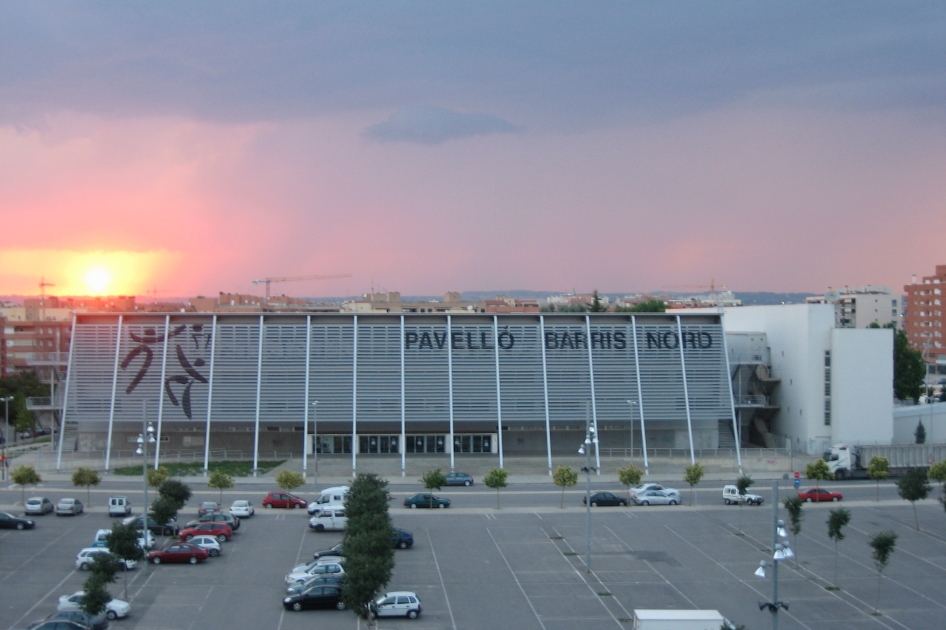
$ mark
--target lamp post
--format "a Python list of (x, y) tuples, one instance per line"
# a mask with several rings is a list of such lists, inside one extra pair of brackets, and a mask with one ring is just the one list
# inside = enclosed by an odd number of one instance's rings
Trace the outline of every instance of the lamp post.
[(142, 432), (137, 438), (138, 448), (136, 451), (136, 455), (143, 455), (143, 487), (144, 493), (143, 516), (143, 534), (147, 544), (147, 539), (149, 530), (148, 525), (148, 472), (147, 468), (148, 464), (148, 444), (155, 444), (154, 426), (143, 417), (142, 422)]
[(5, 431), (3, 437), (3, 460), (0, 464), (0, 474), (2, 474), (2, 479), (6, 481), (6, 472), (8, 464), (7, 455), (7, 441), (9, 438), (10, 433), (9, 412), (8, 406), (10, 401), (13, 400), (13, 396), (8, 396), (1, 399), (4, 403), (5, 409)]
[(787, 533), (784, 527), (784, 522), (778, 518), (778, 480), (773, 482), (773, 548), (774, 552), (771, 565), (763, 560), (755, 573), (756, 577), (765, 578), (765, 567), (772, 566), (772, 576), (773, 592), (771, 601), (758, 601), (759, 611), (767, 609), (772, 613), (772, 630), (778, 630), (778, 612), (779, 608), (789, 609), (789, 604), (778, 600), (778, 562), (794, 556), (787, 540)]
[(591, 466), (590, 457), (590, 453), (593, 444), (599, 443), (594, 428), (590, 423), (590, 419), (586, 417), (586, 434), (585, 439), (578, 451), (581, 454), (585, 455), (586, 464), (581, 470), (586, 473), (586, 495), (585, 499), (586, 507), (586, 541), (587, 545), (586, 568), (586, 572), (591, 573), (591, 472), (595, 469)]
[(313, 401), (310, 403), (313, 407), (313, 448), (314, 470), (314, 484), (317, 488), (318, 482), (318, 458), (317, 458), (319, 447), (319, 441), (317, 435), (317, 406), (319, 401)]

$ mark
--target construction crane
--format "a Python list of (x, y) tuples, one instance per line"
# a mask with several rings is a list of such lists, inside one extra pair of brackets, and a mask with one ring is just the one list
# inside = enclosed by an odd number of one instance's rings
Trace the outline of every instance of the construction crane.
[(265, 284), (265, 297), (264, 304), (268, 304), (270, 296), (270, 287), (271, 283), (279, 282), (298, 281), (304, 281), (330, 279), (351, 277), (351, 274), (334, 274), (330, 275), (317, 275), (289, 277), (269, 277), (251, 281), (254, 285)]
[(41, 280), (39, 284), (40, 291), (41, 295), (40, 304), (40, 320), (45, 322), (45, 311), (46, 307), (45, 298), (46, 296), (45, 291), (46, 287), (56, 286), (54, 283), (50, 283), (45, 281), (45, 277), (41, 275)]
[[(716, 289), (715, 280), (711, 279), (711, 285), (673, 285), (664, 287), (664, 289), (710, 289), (710, 294), (714, 299), (716, 295)], [(726, 291), (725, 285), (721, 285), (721, 290)]]

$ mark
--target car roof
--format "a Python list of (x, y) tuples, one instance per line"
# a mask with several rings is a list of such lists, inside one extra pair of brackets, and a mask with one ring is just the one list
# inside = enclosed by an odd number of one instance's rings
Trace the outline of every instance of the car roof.
[(416, 593), (407, 591), (394, 591), (392, 592), (388, 592), (383, 595), (383, 597), (396, 596), (412, 596), (416, 597)]

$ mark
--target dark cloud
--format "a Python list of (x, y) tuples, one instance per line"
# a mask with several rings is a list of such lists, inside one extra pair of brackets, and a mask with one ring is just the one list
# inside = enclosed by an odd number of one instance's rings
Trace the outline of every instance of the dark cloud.
[(462, 114), (442, 107), (423, 106), (425, 107), (406, 107), (392, 114), (386, 121), (372, 125), (363, 132), (364, 137), (380, 142), (410, 142), (431, 145), (440, 144), (449, 140), (481, 135), (517, 132), (522, 128), (496, 116), (479, 113)]

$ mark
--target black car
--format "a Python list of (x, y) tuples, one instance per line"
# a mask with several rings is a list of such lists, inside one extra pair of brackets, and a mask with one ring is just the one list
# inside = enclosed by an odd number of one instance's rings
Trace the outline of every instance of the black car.
[(449, 507), (451, 503), (449, 499), (435, 496), (428, 493), (419, 493), (404, 499), (404, 506), (412, 509), (420, 507), (423, 508), (445, 508)]
[[(155, 519), (148, 517), (148, 529), (155, 535), (174, 536), (178, 534), (180, 529), (175, 520), (171, 519), (163, 526), (159, 525)], [(139, 516), (131, 521), (137, 529), (142, 530), (144, 518)]]
[(232, 515), (220, 512), (212, 512), (200, 516), (197, 520), (186, 523), (186, 528), (194, 527), (201, 523), (208, 522), (226, 522), (234, 532), (239, 529), (241, 523), (240, 519), (232, 516)]
[(402, 529), (393, 528), (392, 539), (394, 547), (401, 549), (411, 548), (414, 542), (412, 533)]
[(323, 558), (333, 556), (343, 556), (343, 550), (342, 543), (340, 543), (328, 549), (318, 551), (313, 554), (314, 559)]
[(316, 585), (296, 595), (287, 596), (283, 601), (284, 608), (288, 610), (319, 609), (332, 608), (340, 610), (345, 610), (345, 605), (341, 599), (341, 589), (339, 585)]
[(30, 628), (38, 627), (50, 622), (71, 622), (80, 627), (90, 630), (107, 630), (109, 626), (109, 622), (105, 615), (99, 615), (92, 617), (82, 611), (74, 610), (72, 611), (64, 611), (55, 613), (47, 617), (44, 621), (33, 624)]
[(446, 475), (447, 486), (471, 486), (474, 482), (473, 478), (469, 473), (456, 472), (452, 472)]
[(23, 530), (24, 529), (30, 529), (35, 527), (35, 522), (34, 520), (16, 516), (12, 514), (4, 512), (0, 512), (0, 528)]
[[(599, 506), (628, 506), (628, 500), (625, 498), (621, 498), (609, 492), (599, 492), (591, 495), (590, 499), (592, 507)], [(583, 504), (587, 504), (588, 500), (588, 497), (583, 497)]]

